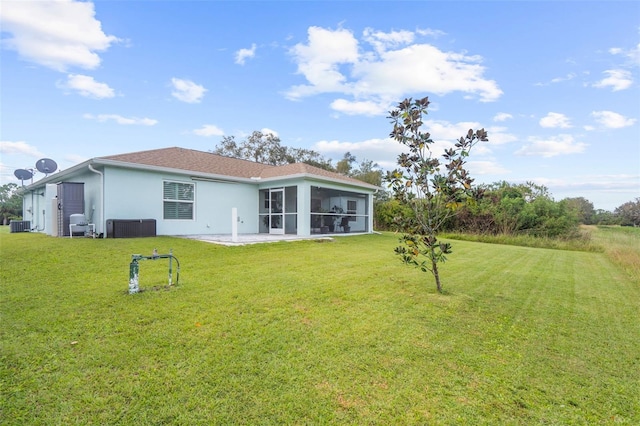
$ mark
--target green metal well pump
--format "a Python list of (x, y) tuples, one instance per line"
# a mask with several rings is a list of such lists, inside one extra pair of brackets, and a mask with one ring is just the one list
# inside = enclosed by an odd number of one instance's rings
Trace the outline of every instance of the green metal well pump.
[(176, 272), (176, 286), (179, 281), (180, 265), (178, 259), (172, 254), (172, 250), (170, 248), (169, 254), (158, 254), (155, 248), (151, 256), (145, 256), (138, 254), (132, 254), (132, 259), (130, 265), (129, 294), (134, 294), (140, 292), (139, 283), (139, 260), (146, 260), (169, 259), (168, 282), (168, 286), (173, 286), (173, 261), (174, 259), (177, 265)]

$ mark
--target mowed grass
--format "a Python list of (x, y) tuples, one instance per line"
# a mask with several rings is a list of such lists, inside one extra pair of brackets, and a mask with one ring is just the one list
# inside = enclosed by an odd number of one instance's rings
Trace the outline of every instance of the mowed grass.
[[(306, 241), (227, 247), (170, 237), (104, 240), (55, 238), (34, 234), (11, 234), (0, 232), (0, 339), (0, 423), (9, 425), (272, 424), (640, 424), (640, 282), (604, 252), (579, 252), (453, 241), (454, 253), (441, 269), (446, 295), (437, 294), (431, 276), (402, 265), (392, 253), (398, 238), (391, 234), (343, 237), (331, 242)], [(171, 249), (181, 264), (179, 285), (167, 289), (168, 260), (140, 261), (141, 294), (127, 295), (131, 253), (150, 254), (155, 247), (161, 255)]]

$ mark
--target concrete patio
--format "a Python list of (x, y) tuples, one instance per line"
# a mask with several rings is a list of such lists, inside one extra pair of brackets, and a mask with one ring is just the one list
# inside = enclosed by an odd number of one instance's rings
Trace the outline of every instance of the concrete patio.
[(353, 235), (361, 235), (358, 233), (350, 234), (320, 234), (307, 236), (289, 235), (254, 234), (238, 234), (235, 240), (230, 234), (210, 235), (183, 235), (179, 237), (228, 246), (237, 246), (253, 244), (287, 241), (314, 240), (331, 240), (335, 237), (339, 237)]

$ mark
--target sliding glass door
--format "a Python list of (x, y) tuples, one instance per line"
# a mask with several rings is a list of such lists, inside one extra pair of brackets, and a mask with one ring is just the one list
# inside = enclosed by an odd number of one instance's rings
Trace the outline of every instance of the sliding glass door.
[(269, 213), (269, 234), (284, 234), (284, 188), (279, 188), (277, 189), (269, 189), (269, 196), (270, 206)]

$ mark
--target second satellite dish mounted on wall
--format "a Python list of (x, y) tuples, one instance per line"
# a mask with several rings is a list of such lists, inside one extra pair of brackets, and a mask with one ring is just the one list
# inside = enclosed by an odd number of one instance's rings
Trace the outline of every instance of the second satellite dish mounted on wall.
[(21, 180), (23, 187), (24, 185), (24, 180), (28, 180), (33, 178), (33, 172), (32, 170), (22, 169), (18, 169), (14, 171), (14, 175), (15, 175), (17, 179)]
[(36, 162), (36, 167), (38, 171), (45, 174), (45, 176), (56, 171), (57, 169), (57, 163), (53, 160), (48, 158), (44, 158), (39, 160)]
[[(54, 173), (57, 169), (57, 163), (53, 160), (48, 158), (44, 158), (36, 161), (36, 169), (47, 176), (49, 174)], [(35, 175), (35, 169), (17, 169), (14, 173), (17, 179), (21, 180), (23, 187), (24, 185), (24, 181), (29, 179), (33, 180), (33, 176)]]

